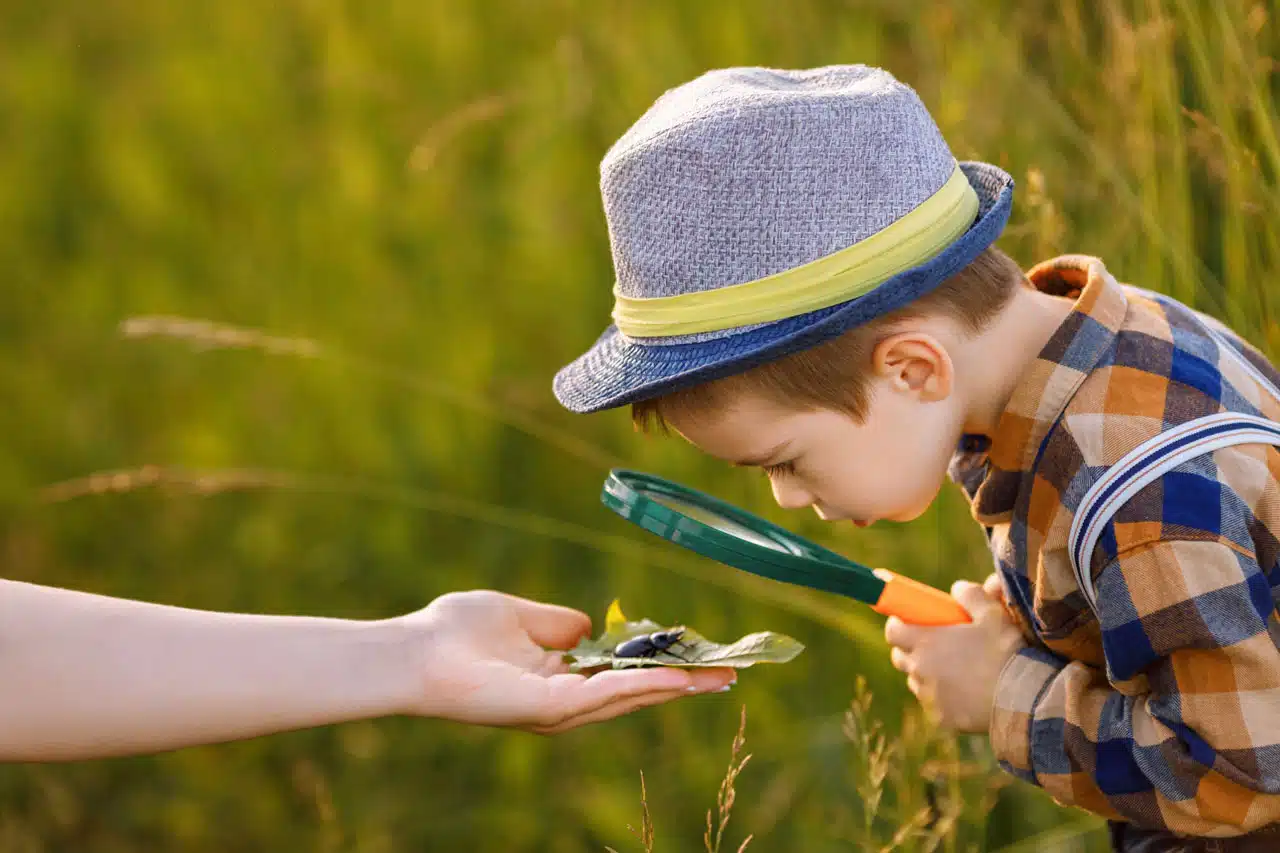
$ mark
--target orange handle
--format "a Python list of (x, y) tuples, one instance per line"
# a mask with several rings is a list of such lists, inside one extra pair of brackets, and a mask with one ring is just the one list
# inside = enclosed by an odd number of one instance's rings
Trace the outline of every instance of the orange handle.
[(948, 593), (910, 578), (882, 569), (875, 569), (874, 574), (886, 583), (878, 600), (871, 608), (878, 613), (895, 616), (907, 623), (922, 625), (944, 625), (968, 623), (972, 621), (966, 610)]

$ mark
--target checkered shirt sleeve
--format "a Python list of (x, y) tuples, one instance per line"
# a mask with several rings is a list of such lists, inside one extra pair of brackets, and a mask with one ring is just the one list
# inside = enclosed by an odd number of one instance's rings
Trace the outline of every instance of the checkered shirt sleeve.
[(1221, 450), (1178, 467), (1141, 491), (1104, 531), (1095, 573), (1105, 670), (1034, 645), (1021, 651), (1001, 672), (991, 730), (993, 746), (1003, 766), (1014, 775), (1039, 785), (1060, 802), (1140, 825), (1193, 835), (1224, 836), (1241, 834), (1280, 821), (1280, 633), (1270, 581), (1279, 567), (1276, 544), (1280, 527), (1280, 453), (1270, 447), (1248, 445)]

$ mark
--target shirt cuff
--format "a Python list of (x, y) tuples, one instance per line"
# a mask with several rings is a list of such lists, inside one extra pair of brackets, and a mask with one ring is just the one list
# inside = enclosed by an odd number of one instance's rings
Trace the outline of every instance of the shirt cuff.
[(1037, 707), (1041, 698), (1055, 677), (1062, 669), (1065, 662), (1043, 649), (1030, 646), (1019, 650), (1005, 665), (998, 677), (989, 733), (994, 754), (1004, 769), (1017, 777), (1033, 784), (1037, 783), (1031, 751), (1031, 727)]

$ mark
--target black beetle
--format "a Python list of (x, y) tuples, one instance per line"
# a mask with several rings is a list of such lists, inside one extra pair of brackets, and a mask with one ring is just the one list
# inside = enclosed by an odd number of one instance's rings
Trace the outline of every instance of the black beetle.
[(660, 653), (665, 653), (684, 661), (689, 662), (671, 650), (680, 640), (685, 632), (684, 626), (669, 630), (654, 632), (650, 634), (638, 636), (622, 642), (614, 648), (613, 656), (619, 658), (654, 658)]

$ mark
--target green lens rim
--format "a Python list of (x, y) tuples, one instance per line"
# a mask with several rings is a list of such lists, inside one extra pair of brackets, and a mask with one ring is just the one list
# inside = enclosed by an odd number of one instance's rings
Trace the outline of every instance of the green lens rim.
[[(604, 504), (614, 512), (655, 535), (714, 560), (763, 577), (842, 595), (873, 604), (879, 600), (885, 584), (869, 568), (785, 529), (761, 517), (705, 493), (651, 474), (627, 469), (613, 469), (606, 480), (601, 497)], [(647, 497), (646, 492), (675, 499), (726, 518), (785, 550), (774, 550), (726, 533)]]

